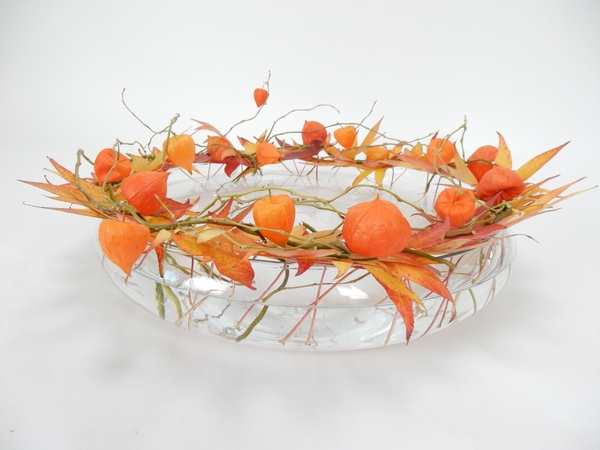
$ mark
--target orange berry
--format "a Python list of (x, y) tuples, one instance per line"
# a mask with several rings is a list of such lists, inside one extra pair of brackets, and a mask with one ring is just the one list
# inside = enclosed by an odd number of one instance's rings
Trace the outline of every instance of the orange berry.
[(94, 172), (100, 186), (105, 183), (109, 183), (119, 181), (128, 176), (132, 170), (132, 164), (130, 160), (122, 154), (116, 152), (111, 148), (106, 148), (98, 153), (94, 162)]
[(348, 126), (341, 128), (334, 131), (334, 136), (338, 143), (345, 149), (347, 149), (354, 146), (356, 139), (357, 134), (356, 129), (352, 126)]
[(133, 265), (144, 252), (150, 238), (150, 230), (146, 227), (138, 223), (130, 222), (123, 222), (106, 219), (101, 222), (98, 231), (98, 235), (99, 243), (103, 252), (109, 260), (119, 267), (129, 276)]
[(509, 201), (513, 199), (523, 192), (525, 186), (524, 182), (516, 172), (507, 168), (500, 166), (495, 166), (483, 175), (476, 188), (476, 195), (483, 200), (487, 201), (498, 195), (496, 202)]
[(430, 144), (428, 145), (426, 157), (429, 162), (438, 166), (450, 163), (454, 157), (456, 152), (456, 148), (453, 143), (446, 139), (436, 138), (431, 140)]
[(323, 142), (327, 139), (327, 132), (325, 128), (321, 123), (314, 121), (305, 121), (302, 131), (302, 136), (303, 144), (307, 146), (311, 144), (314, 140), (319, 140)]
[(192, 167), (195, 157), (195, 144), (193, 138), (187, 134), (183, 134), (179, 135), (173, 136), (164, 141), (163, 148), (166, 152), (168, 158), (176, 167), (180, 167), (192, 173)]
[(263, 106), (266, 102), (269, 95), (269, 93), (266, 89), (258, 88), (254, 90), (254, 99), (257, 107), (259, 107)]
[[(260, 228), (267, 228), (275, 230), (280, 230), (287, 233), (291, 232), (293, 228), (295, 219), (295, 205), (293, 200), (287, 195), (283, 194), (281, 195), (270, 195), (255, 202), (253, 208), (253, 216), (256, 226)], [(285, 246), (288, 240), (288, 236), (280, 232), (268, 230), (260, 230), (262, 235), (269, 240), (280, 246)]]
[(434, 205), (434, 208), (439, 217), (444, 220), (448, 217), (452, 227), (457, 227), (472, 219), (475, 213), (476, 202), (474, 193), (469, 190), (459, 189), (454, 187), (450, 187), (443, 190), (438, 196)]
[(372, 147), (367, 150), (366, 155), (366, 159), (369, 160), (378, 160), (387, 159), (389, 156), (390, 152), (386, 149), (382, 147)]
[(494, 162), (498, 153), (498, 147), (487, 145), (478, 148), (467, 160), (467, 167), (473, 174), (478, 181), (480, 180), (485, 173), (494, 167)]
[(272, 144), (267, 142), (263, 142), (258, 145), (256, 152), (256, 158), (258, 162), (261, 166), (278, 162), (280, 158), (279, 150)]
[(161, 202), (166, 198), (167, 188), (167, 179), (170, 173), (164, 172), (139, 172), (131, 175), (124, 179), (121, 184), (121, 191), (127, 202), (137, 210), (141, 215), (149, 215), (153, 214), (161, 208)]
[(397, 206), (390, 202), (378, 197), (374, 200), (360, 203), (350, 208), (346, 214), (342, 228), (342, 235), (349, 250), (354, 253), (367, 257), (386, 258), (403, 250), (411, 237), (411, 229), (410, 225)]

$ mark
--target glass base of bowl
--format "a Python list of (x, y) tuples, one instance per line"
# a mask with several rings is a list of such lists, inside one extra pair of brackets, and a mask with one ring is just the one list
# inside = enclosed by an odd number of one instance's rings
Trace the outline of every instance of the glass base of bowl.
[[(165, 280), (151, 274), (144, 267), (146, 262), (128, 276), (102, 255), (102, 266), (115, 284), (131, 299), (144, 308), (167, 321), (201, 334), (252, 346), (300, 350), (346, 350), (372, 348), (406, 342), (406, 331), (400, 315), (381, 287), (365, 278), (356, 283), (336, 286), (330, 301), (322, 300), (318, 305), (311, 305), (314, 296), (298, 298), (293, 288), (271, 301), (237, 299), (223, 294), (222, 288), (217, 281), (209, 278), (183, 281), (167, 278), (174, 274), (166, 273)], [(505, 238), (480, 249), (472, 250), (454, 258), (463, 262), (452, 277), (462, 277), (465, 281), (453, 280), (451, 288), (454, 304), (436, 294), (420, 293), (425, 309), (415, 304), (415, 323), (411, 341), (443, 329), (474, 314), (490, 302), (507, 281), (510, 273), (510, 264), (515, 252), (514, 238)], [(312, 267), (308, 276), (314, 280), (327, 279), (327, 272), (332, 272), (330, 277), (335, 277), (335, 267)], [(270, 269), (274, 274), (284, 270), (296, 271), (292, 264), (271, 264), (272, 267), (259, 269), (265, 277)], [(317, 284), (305, 279), (303, 284)], [(453, 307), (456, 313), (453, 320)]]
[[(252, 289), (222, 277), (211, 264), (202, 264), (202, 260), (186, 254), (173, 246), (167, 246), (161, 273), (155, 253), (151, 252), (136, 264), (130, 278), (101, 254), (103, 268), (121, 290), (138, 304), (167, 321), (201, 334), (250, 345), (286, 349), (315, 350), (344, 350), (370, 348), (406, 342), (406, 330), (401, 316), (381, 285), (363, 268), (349, 268), (342, 277), (334, 264), (315, 264), (298, 276), (298, 263), (294, 260), (285, 262), (280, 259), (261, 257), (249, 258), (254, 274)], [(431, 264), (432, 268), (454, 297), (453, 303), (413, 283), (408, 285), (421, 300), (424, 306), (413, 303), (415, 322), (411, 340), (433, 333), (474, 314), (488, 303), (507, 281), (515, 251), (514, 238), (498, 235), (492, 237), (480, 247), (440, 256), (451, 264)], [(309, 175), (303, 173), (293, 174), (276, 167), (264, 166), (261, 176), (248, 176), (234, 183), (221, 172), (192, 182), (188, 177), (173, 173), (169, 178), (169, 196), (182, 201), (188, 198), (200, 198), (197, 208), (201, 209), (218, 195), (255, 192), (262, 188), (293, 190), (297, 195), (315, 198), (335, 198), (335, 207), (342, 212), (355, 204), (373, 199), (374, 195), (389, 196), (389, 192), (377, 190), (373, 179), (365, 179), (367, 186), (357, 186), (349, 192), (344, 190), (352, 185), (357, 172), (340, 170), (334, 167), (320, 167)], [(434, 187), (423, 193), (428, 183), (428, 174), (400, 169), (386, 171), (384, 185), (408, 201), (398, 205), (414, 227), (427, 226), (408, 204), (418, 204), (424, 210), (433, 210)], [(339, 224), (339, 216), (320, 209), (299, 206), (295, 220), (312, 224), (317, 229), (330, 229)]]

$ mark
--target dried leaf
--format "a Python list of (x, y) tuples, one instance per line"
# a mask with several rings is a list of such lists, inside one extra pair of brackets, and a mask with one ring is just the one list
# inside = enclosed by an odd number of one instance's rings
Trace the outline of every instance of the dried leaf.
[(447, 218), (444, 222), (440, 222), (413, 235), (407, 246), (408, 248), (412, 248), (418, 250), (432, 246), (440, 243), (450, 228), (450, 223)]
[(217, 129), (213, 126), (205, 122), (194, 119), (190, 119), (200, 124), (201, 125), (195, 129), (199, 131), (203, 130), (207, 130), (215, 133), (220, 136), (224, 135)]
[(449, 174), (458, 180), (467, 184), (473, 186), (477, 184), (477, 179), (473, 174), (468, 168), (465, 162), (461, 157), (458, 152), (456, 152), (453, 160), (456, 167), (447, 166), (446, 168)]
[(557, 154), (560, 150), (566, 146), (570, 142), (566, 142), (566, 143), (554, 148), (534, 157), (519, 168), (516, 172), (524, 181), (530, 178), (534, 174)]
[[(436, 274), (431, 271), (429, 265), (419, 265), (399, 263), (385, 263), (387, 270), (394, 276), (407, 279), (424, 287), (429, 290), (454, 303), (454, 299), (442, 281), (438, 278)], [(418, 303), (422, 304), (419, 299)]]
[(507, 146), (505, 141), (502, 135), (498, 131), (499, 140), (498, 151), (497, 155), (495, 159), (495, 163), (500, 166), (508, 169), (512, 169), (512, 160), (511, 153)]
[[(224, 276), (253, 290), (252, 282), (254, 278), (254, 271), (248, 259), (250, 254), (241, 250), (237, 247), (230, 243), (222, 243), (214, 241), (198, 243), (196, 237), (182, 234), (173, 234), (173, 240), (178, 248), (190, 255), (208, 257), (209, 260), (213, 260), (218, 271)], [(203, 263), (207, 262), (203, 258)]]
[(332, 262), (334, 266), (338, 269), (338, 272), (335, 278), (339, 278), (344, 275), (353, 264), (353, 260), (333, 260)]
[(365, 265), (365, 269), (370, 272), (373, 276), (382, 286), (396, 307), (404, 322), (406, 331), (406, 340), (408, 344), (414, 328), (414, 320), (413, 301), (420, 302), (420, 300), (416, 294), (410, 290), (402, 279), (394, 276), (384, 269)]

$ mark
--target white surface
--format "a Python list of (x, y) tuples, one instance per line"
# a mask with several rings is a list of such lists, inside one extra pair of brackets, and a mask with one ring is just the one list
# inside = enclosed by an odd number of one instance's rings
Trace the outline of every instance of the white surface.
[(0, 449), (169, 449), (173, 448), (356, 449), (507, 449), (600, 449), (600, 414), (599, 189), (565, 202), (562, 210), (521, 225), (517, 231), (534, 236), (539, 243), (521, 237), (512, 280), (493, 303), (473, 318), (409, 345), (346, 353), (299, 353), (261, 350), (197, 336), (160, 321), (123, 297), (102, 272), (91, 244), (96, 221), (23, 206), (22, 202), (51, 205), (39, 192), (14, 179), (42, 180), (47, 155), (71, 167), (78, 147), (93, 153), (115, 141), (147, 137), (120, 104), (120, 91), (126, 86), (128, 103), (153, 126), (161, 126), (179, 111), (183, 128), (194, 117), (224, 127), (253, 113), (252, 92), (272, 71), (271, 100), (262, 127), (281, 112), (327, 102), (338, 106), (340, 117), (322, 109), (310, 116), (315, 120), (358, 121), (377, 99), (375, 117), (385, 116), (382, 129), (398, 137), (415, 138), (436, 130), (451, 131), (469, 116), (468, 145), (496, 144), (495, 131), (502, 131), (518, 163), (567, 140), (572, 142), (543, 173), (561, 173), (564, 182), (588, 175), (581, 188), (599, 184), (600, 68), (600, 5), (596, 0), (582, 1), (345, 1), (106, 1), (102, 2), (10, 0), (0, 3), (0, 127), (2, 214), (0, 239), (2, 283), (0, 317)]

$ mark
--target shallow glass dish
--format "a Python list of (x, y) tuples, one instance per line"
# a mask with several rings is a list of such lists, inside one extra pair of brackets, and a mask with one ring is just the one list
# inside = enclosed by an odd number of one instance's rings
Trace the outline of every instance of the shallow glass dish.
[[(100, 252), (103, 267), (115, 284), (130, 298), (144, 308), (167, 321), (201, 334), (250, 345), (284, 349), (313, 350), (344, 350), (370, 348), (406, 342), (406, 332), (401, 316), (381, 285), (363, 269), (353, 267), (342, 277), (338, 279), (338, 269), (332, 264), (316, 264), (297, 277), (298, 263), (262, 257), (250, 259), (255, 273), (254, 290), (225, 280), (217, 273), (175, 247), (169, 247), (164, 264), (164, 277), (159, 276), (158, 263), (153, 251), (139, 261), (129, 278)], [(456, 266), (453, 270), (443, 264), (433, 265), (455, 300), (455, 318), (449, 301), (417, 285), (410, 286), (421, 299), (425, 307), (414, 305), (415, 325), (410, 341), (440, 330), (475, 313), (489, 303), (507, 281), (515, 251), (514, 238), (500, 235), (492, 238), (482, 247), (449, 255), (440, 255)], [(222, 171), (192, 180), (188, 177), (174, 173), (169, 179), (169, 196), (178, 200), (201, 197), (196, 210), (209, 203), (217, 195), (246, 192), (267, 186), (290, 189), (299, 195), (333, 198), (353, 183), (358, 171), (326, 167), (300, 169), (290, 172), (278, 165), (265, 167), (262, 176), (247, 176), (234, 183)], [(432, 186), (425, 195), (427, 174), (404, 169), (389, 169), (384, 180), (390, 190), (426, 210), (432, 210), (436, 186)], [(300, 206), (297, 211), (297, 222), (308, 221), (318, 229), (333, 228), (337, 219), (329, 216), (329, 212)], [(373, 180), (368, 178), (362, 182), (371, 188), (357, 188), (335, 202), (336, 208), (344, 211), (356, 203), (373, 199)], [(414, 228), (422, 219), (400, 205)]]

